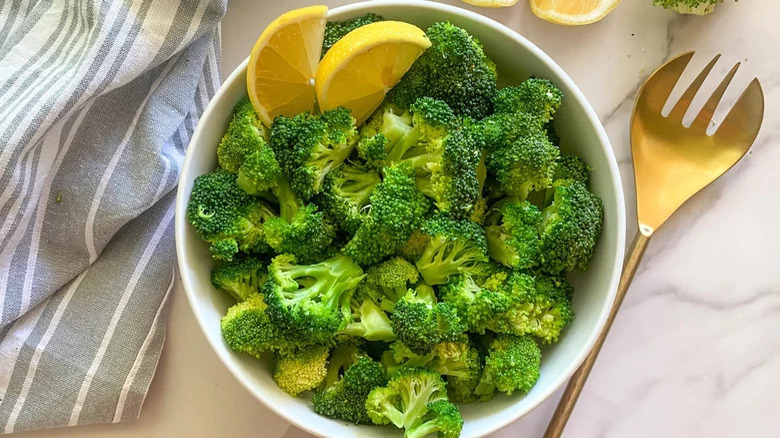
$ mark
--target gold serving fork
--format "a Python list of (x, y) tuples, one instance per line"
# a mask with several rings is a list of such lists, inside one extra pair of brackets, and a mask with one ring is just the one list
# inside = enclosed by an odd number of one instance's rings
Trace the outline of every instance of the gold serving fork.
[(606, 323), (594, 347), (568, 384), (545, 433), (543, 438), (559, 438), (561, 435), (623, 301), (649, 241), (655, 231), (687, 200), (726, 172), (744, 156), (756, 139), (762, 123), (764, 111), (764, 97), (758, 78), (753, 79), (714, 133), (707, 133), (716, 109), (739, 66), (735, 65), (718, 86), (689, 127), (683, 126), (683, 119), (691, 103), (720, 56), (716, 55), (694, 80), (667, 116), (662, 116), (662, 110), (672, 91), (694, 54), (689, 52), (672, 59), (652, 74), (640, 91), (634, 109), (631, 125), (631, 142), (636, 186), (638, 231), (628, 251), (616, 297)]

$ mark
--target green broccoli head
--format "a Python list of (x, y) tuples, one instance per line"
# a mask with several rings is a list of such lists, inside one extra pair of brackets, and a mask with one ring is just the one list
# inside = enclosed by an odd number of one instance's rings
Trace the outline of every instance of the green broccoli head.
[(446, 284), (450, 276), (462, 273), (477, 275), (484, 272), (488, 260), (486, 240), (484, 230), (477, 224), (465, 219), (458, 220), (442, 214), (437, 214), (426, 221), (422, 229), (430, 238), (422, 255), (416, 263), (419, 272), (427, 284), (433, 285)]
[(563, 95), (559, 88), (548, 79), (529, 78), (517, 86), (506, 87), (499, 90), (494, 101), (495, 113), (500, 114), (524, 113), (545, 123), (551, 120), (554, 114), (561, 105)]
[(723, 2), (721, 0), (653, 0), (654, 5), (660, 6), (664, 8), (669, 9), (680, 14), (706, 15), (714, 11), (715, 4)]
[(298, 209), (298, 210), (289, 222), (282, 217), (273, 217), (266, 221), (264, 230), (267, 243), (278, 253), (287, 253), (295, 255), (302, 263), (311, 263), (323, 259), (331, 252), (330, 245), (334, 240), (336, 233), (335, 227), (328, 221), (322, 212), (318, 211), (316, 204), (311, 203)]
[(527, 274), (516, 271), (511, 273), (507, 279), (501, 286), (500, 292), (508, 298), (509, 302), (508, 309), (485, 324), (483, 328), (498, 333), (505, 333), (517, 335), (531, 334), (539, 338), (545, 343), (557, 342), (561, 332), (575, 318), (572, 306), (572, 286), (562, 277), (552, 277), (544, 275), (538, 275), (534, 278)]
[(392, 329), (391, 321), (372, 296), (365, 292), (367, 288), (360, 286), (354, 294), (351, 301), (351, 313), (349, 321), (343, 331), (348, 336), (359, 337), (369, 341), (383, 341), (390, 342), (396, 339)]
[(245, 159), (239, 168), (238, 172), (237, 185), (249, 194), (256, 195), (260, 195), (276, 186), (283, 174), (280, 166), (272, 149), (263, 141), (263, 145), (253, 152), (247, 155)]
[(501, 223), (485, 227), (488, 252), (493, 259), (506, 266), (517, 269), (529, 269), (539, 264), (540, 255), (540, 239), (538, 230), (542, 215), (539, 209), (531, 203), (525, 202), (509, 202), (502, 206), (501, 213)]
[(479, 41), (463, 29), (448, 22), (438, 22), (430, 26), (426, 32), (432, 44), (417, 60), (401, 80), (390, 92), (388, 96), (389, 101), (404, 109), (410, 107), (418, 97), (426, 96), (446, 102), (456, 114), (469, 116), (475, 119), (481, 119), (494, 111), (492, 102), (496, 92), (496, 76), (495, 64), (487, 58)]
[(342, 377), (333, 384), (316, 393), (312, 401), (314, 411), (319, 414), (331, 418), (341, 419), (358, 424), (371, 424), (371, 419), (366, 409), (366, 401), (370, 393), (376, 388), (384, 387), (387, 383), (383, 370), (380, 364), (365, 356), (359, 356), (356, 362), (347, 368)]
[(365, 207), (369, 204), (369, 198), (374, 189), (381, 181), (379, 174), (375, 170), (362, 166), (347, 164), (343, 164), (339, 169), (332, 172), (326, 176), (324, 189), (322, 195), (322, 202), (323, 208), (344, 231), (350, 235), (354, 235), (367, 215)]
[(582, 271), (586, 269), (592, 257), (602, 231), (603, 221), (602, 203), (599, 197), (589, 192), (586, 186), (582, 183), (570, 180), (563, 180), (555, 183), (555, 191), (552, 204), (544, 209), (540, 226), (541, 242), (540, 250), (541, 258), (541, 269), (546, 272), (554, 274), (576, 271)]
[(417, 133), (413, 132), (412, 115), (408, 110), (403, 110), (394, 105), (387, 103), (376, 110), (363, 126), (360, 131), (361, 139), (357, 146), (358, 155), (373, 167), (379, 168), (397, 161), (402, 157), (406, 149), (412, 146), (416, 140)]
[(220, 167), (232, 173), (238, 172), (240, 167), (248, 156), (261, 149), (266, 145), (265, 139), (267, 135), (265, 128), (253, 108), (249, 98), (244, 97), (234, 106), (232, 118), (225, 134), (218, 146), (217, 155)]
[(407, 260), (415, 263), (423, 254), (428, 244), (430, 237), (419, 229), (415, 229), (404, 244), (398, 249), (397, 254)]
[(470, 332), (483, 333), (493, 320), (509, 310), (510, 300), (506, 295), (496, 289), (492, 290), (479, 286), (471, 275), (461, 274), (451, 277), (449, 282), (440, 288), (441, 301), (452, 305), (456, 310), (460, 319), (466, 323)]
[(376, 186), (369, 199), (368, 213), (353, 237), (343, 248), (343, 252), (360, 265), (370, 265), (376, 263), (393, 254), (408, 240), (412, 232), (419, 227), (430, 207), (430, 203), (426, 197), (417, 190), (411, 168), (407, 165), (402, 164), (384, 168), (384, 180)]
[(457, 340), (442, 342), (436, 345), (428, 352), (424, 354), (417, 354), (399, 340), (390, 345), (390, 350), (392, 357), (391, 365), (388, 370), (392, 371), (409, 366), (430, 368), (443, 376), (450, 376), (462, 378), (467, 378), (481, 367), (478, 351), (470, 343), (467, 335), (460, 335)]
[(325, 378), (327, 370), (328, 348), (324, 346), (319, 345), (292, 352), (276, 353), (273, 379), (282, 390), (292, 396), (296, 396), (303, 392), (314, 389), (322, 383)]
[(341, 21), (332, 21), (326, 23), (322, 50), (322, 56), (339, 40), (351, 31), (368, 24), (376, 22), (383, 21), (383, 17), (373, 13), (369, 13), (364, 15), (350, 19)]
[(566, 180), (570, 180), (581, 183), (587, 186), (589, 182), (589, 170), (587, 165), (579, 156), (572, 154), (562, 153), (559, 158), (558, 165), (555, 170), (553, 177), (554, 181)]
[(357, 139), (357, 131), (350, 110), (340, 107), (325, 112), (321, 115), (314, 115), (307, 113), (301, 113), (293, 117), (278, 116), (273, 122), (270, 135), (270, 144), (284, 172), (290, 178), (292, 189), (300, 198), (307, 200), (322, 191), (324, 180), (327, 174), (338, 167), (351, 153)]
[(406, 431), (405, 438), (423, 438), (431, 434), (436, 433), (437, 438), (459, 438), (463, 424), (463, 420), (461, 415), (457, 406), (445, 400), (441, 400), (427, 404), (428, 411), (423, 417), (421, 422)]
[(520, 136), (511, 142), (504, 142), (490, 153), (486, 161), (486, 166), (500, 184), (504, 192), (521, 200), (525, 200), (531, 192), (545, 189), (551, 187), (559, 156), (561, 151), (551, 143), (543, 130), (534, 128), (526, 132), (525, 136)]
[(187, 209), (187, 218), (199, 236), (212, 245), (211, 250), (214, 259), (230, 261), (239, 250), (250, 253), (262, 253), (268, 251), (263, 224), (266, 219), (275, 216), (274, 212), (262, 201), (244, 192), (236, 183), (236, 176), (220, 168), (210, 173), (199, 176), (195, 179)]
[(393, 326), (393, 331), (401, 342), (416, 354), (423, 355), (428, 353), (439, 343), (458, 340), (466, 327), (461, 321), (455, 308), (451, 304), (437, 302), (433, 289), (429, 285), (419, 284), (415, 289), (411, 289), (400, 299), (395, 304), (391, 319)]
[(380, 425), (393, 423), (396, 427), (408, 430), (419, 423), (428, 410), (428, 404), (442, 400), (447, 401), (446, 384), (438, 373), (429, 369), (414, 367), (408, 367), (400, 370), (392, 376), (386, 386), (373, 389), (369, 394), (366, 401), (366, 409), (372, 422)]
[(269, 318), (292, 340), (301, 344), (324, 344), (331, 341), (337, 332), (343, 328), (350, 313), (349, 298), (364, 277), (362, 269), (346, 256), (338, 256), (312, 265), (299, 265), (293, 255), (285, 254), (274, 258), (268, 268), (269, 274), (267, 282), (263, 287)]
[(489, 345), (482, 377), (474, 392), (481, 397), (490, 397), (496, 391), (508, 394), (518, 391), (526, 393), (534, 386), (540, 375), (541, 357), (541, 352), (535, 341), (529, 336), (502, 335), (496, 336)]
[(393, 311), (395, 303), (406, 293), (410, 285), (415, 284), (419, 278), (419, 274), (415, 266), (406, 260), (400, 257), (393, 257), (370, 267), (366, 271), (366, 279), (364, 283), (368, 289), (375, 291), (374, 294), (378, 300), (382, 309), (389, 312)]
[(287, 341), (278, 326), (271, 322), (267, 311), (267, 306), (261, 294), (253, 294), (243, 301), (229, 308), (226, 314), (221, 320), (221, 331), (226, 344), (233, 350), (239, 353), (245, 353), (255, 357), (260, 358), (263, 352), (271, 350), (289, 350), (297, 346)]
[(256, 257), (245, 255), (238, 255), (231, 261), (222, 263), (212, 270), (211, 281), (215, 288), (223, 290), (227, 292), (237, 301), (244, 301), (252, 295), (260, 292), (260, 288), (264, 284), (267, 277), (267, 271), (262, 260)]

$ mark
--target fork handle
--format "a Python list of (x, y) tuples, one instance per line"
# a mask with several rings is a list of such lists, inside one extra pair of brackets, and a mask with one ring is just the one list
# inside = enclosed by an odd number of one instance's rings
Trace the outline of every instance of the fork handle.
[(593, 348), (579, 368), (571, 378), (561, 398), (544, 434), (544, 438), (560, 438), (579, 396), (587, 380), (626, 294), (643, 256), (651, 235), (638, 232), (634, 239), (628, 252), (614, 302), (607, 320)]

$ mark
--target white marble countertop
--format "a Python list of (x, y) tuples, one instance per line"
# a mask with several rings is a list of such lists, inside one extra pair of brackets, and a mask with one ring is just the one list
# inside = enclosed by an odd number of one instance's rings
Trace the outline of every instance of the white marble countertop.
[[(734, 3), (728, 0), (713, 15), (703, 18), (678, 16), (651, 6), (651, 0), (625, 0), (611, 15), (595, 25), (572, 28), (556, 26), (535, 18), (523, 0), (512, 9), (478, 10), (520, 32), (550, 54), (577, 82), (605, 124), (620, 164), (629, 210), (629, 236), (635, 231), (633, 181), (627, 132), (633, 99), (642, 80), (667, 58), (690, 49), (698, 51), (691, 68), (697, 71), (718, 51), (724, 55), (715, 72), (722, 75), (737, 61), (744, 62), (730, 95), (756, 75), (762, 80), (767, 100), (766, 121), (752, 152), (734, 170), (690, 201), (656, 235), (564, 435), (577, 438), (668, 437), (777, 437), (780, 424), (777, 405), (780, 388), (780, 236), (777, 188), (780, 184), (780, 114), (776, 106), (780, 97), (780, 8), (774, 0), (753, 0)], [(19, 434), (27, 438), (50, 437), (118, 438), (129, 437), (225, 437), (304, 438), (309, 436), (286, 424), (239, 385), (207, 345), (178, 283), (170, 311), (168, 339), (140, 420), (124, 424), (84, 427)], [(283, 11), (308, 4), (311, 0), (231, 0), (223, 25), (223, 76), (244, 59), (263, 26)], [(558, 399), (558, 393), (531, 414), (493, 435), (497, 438), (540, 436)], [(321, 2), (334, 7), (349, 1), (335, 0)]]

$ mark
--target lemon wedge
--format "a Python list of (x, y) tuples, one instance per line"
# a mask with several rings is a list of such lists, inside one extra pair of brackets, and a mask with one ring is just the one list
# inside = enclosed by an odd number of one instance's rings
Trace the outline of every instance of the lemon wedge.
[(321, 54), (328, 8), (324, 6), (312, 6), (290, 11), (278, 17), (263, 31), (252, 49), (247, 70), (247, 88), (249, 97), (262, 122), (269, 127), (277, 115), (293, 116), (304, 111), (313, 111), (315, 104), (315, 93), (314, 80)]
[(550, 22), (565, 25), (580, 25), (589, 24), (601, 20), (619, 4), (621, 0), (530, 0), (531, 9), (536, 16)]
[(358, 124), (362, 123), (380, 105), (386, 94), (401, 78), (418, 58), (431, 44), (423, 30), (409, 23), (393, 21), (382, 21), (363, 26), (352, 31), (336, 42), (321, 61), (316, 73), (315, 82), (316, 94), (319, 106), (322, 111), (342, 106), (350, 109)]
[(520, 0), (462, 0), (466, 3), (475, 6), (490, 8), (496, 8), (507, 7), (512, 6)]

